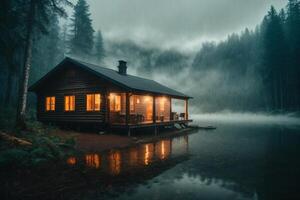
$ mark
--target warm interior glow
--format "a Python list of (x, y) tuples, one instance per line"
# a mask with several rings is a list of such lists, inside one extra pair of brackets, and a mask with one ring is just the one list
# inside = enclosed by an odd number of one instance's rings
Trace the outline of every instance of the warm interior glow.
[(134, 111), (135, 110), (134, 101), (134, 96), (131, 96), (130, 99), (130, 111)]
[(94, 103), (94, 109), (95, 111), (99, 111), (100, 110), (101, 100), (101, 95), (99, 94), (94, 94), (94, 101), (95, 105)]
[(160, 111), (164, 111), (165, 109), (165, 104), (166, 98), (163, 97), (159, 99), (161, 100), (159, 101), (160, 105)]
[(100, 111), (101, 97), (101, 95), (99, 94), (87, 94), (86, 97), (86, 110), (89, 111)]
[(144, 96), (144, 100), (145, 102), (149, 102), (151, 99), (151, 97), (149, 96)]
[(88, 154), (86, 155), (85, 156), (86, 165), (89, 167), (90, 167), (98, 169), (100, 166), (100, 156), (97, 154)]
[(146, 108), (146, 120), (148, 121), (152, 121), (153, 115), (153, 98), (150, 96), (144, 96), (144, 100)]
[(109, 97), (110, 101), (110, 110), (113, 111), (120, 111), (121, 109), (121, 95), (116, 95), (118, 94), (111, 93)]
[(55, 111), (55, 97), (54, 96), (52, 97), (46, 97), (46, 106), (45, 104), (46, 108), (46, 111)]
[(75, 96), (73, 95), (71, 96), (65, 96), (64, 100), (65, 104), (65, 111), (74, 111), (75, 109)]

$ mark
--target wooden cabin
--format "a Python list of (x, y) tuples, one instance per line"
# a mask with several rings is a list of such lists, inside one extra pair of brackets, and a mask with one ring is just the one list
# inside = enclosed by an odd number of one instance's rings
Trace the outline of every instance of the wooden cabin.
[[(119, 61), (118, 71), (66, 57), (63, 61), (30, 87), (29, 91), (35, 92), (37, 96), (37, 117), (39, 121), (48, 123), (65, 124), (79, 124), (88, 123), (96, 125), (103, 128), (107, 127), (126, 128), (130, 131), (130, 128), (166, 126), (172, 125), (176, 123), (182, 124), (186, 124), (191, 121), (188, 114), (188, 101), (191, 97), (162, 85), (152, 80), (147, 79), (127, 74), (127, 66), (125, 61)], [(173, 112), (172, 107), (172, 99), (179, 99), (184, 101), (184, 113), (179, 113)]]

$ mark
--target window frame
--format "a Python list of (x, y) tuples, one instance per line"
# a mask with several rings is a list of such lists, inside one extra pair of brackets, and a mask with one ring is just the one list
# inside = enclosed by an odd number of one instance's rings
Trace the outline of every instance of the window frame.
[[(44, 103), (45, 107), (45, 111), (48, 112), (55, 112), (56, 108), (56, 97), (54, 96), (46, 96), (45, 99), (45, 105)], [(51, 100), (49, 102), (49, 103), (48, 105), (47, 99)], [(47, 108), (48, 106), (49, 104), (49, 109)], [(52, 101), (53, 100), (55, 101)]]
[[(100, 112), (101, 110), (101, 105), (102, 103), (101, 98), (101, 94), (100, 92), (98, 93), (86, 93), (85, 96), (86, 100), (85, 98), (86, 102), (85, 100), (86, 107), (85, 111), (88, 112)], [(91, 110), (88, 110), (88, 95), (91, 95), (92, 97), (91, 106)], [(95, 105), (96, 100), (95, 102), (96, 98), (96, 95), (99, 95), (99, 110), (97, 109), (96, 111), (95, 107), (96, 103)]]
[[(76, 96), (72, 94), (68, 95), (64, 95), (64, 112), (75, 112), (76, 110)], [(70, 105), (70, 100), (71, 98), (69, 97), (74, 97), (74, 102), (73, 100), (74, 104), (74, 109), (72, 110), (70, 110), (71, 104)], [(70, 109), (66, 110), (66, 99), (69, 99), (69, 103), (68, 104), (69, 108)]]

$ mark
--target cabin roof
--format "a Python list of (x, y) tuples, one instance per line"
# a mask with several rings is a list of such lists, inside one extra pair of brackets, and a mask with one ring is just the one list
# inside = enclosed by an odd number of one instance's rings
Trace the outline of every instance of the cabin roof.
[(191, 98), (191, 97), (163, 85), (153, 80), (127, 74), (122, 76), (118, 71), (104, 67), (85, 62), (75, 59), (67, 57), (53, 69), (51, 70), (44, 76), (32, 85), (29, 87), (29, 91), (36, 91), (39, 86), (43, 83), (53, 74), (67, 63), (70, 62), (76, 66), (92, 73), (101, 78), (107, 79), (117, 85), (126, 89), (131, 90), (144, 92), (148, 92), (167, 95), (173, 96), (181, 98)]

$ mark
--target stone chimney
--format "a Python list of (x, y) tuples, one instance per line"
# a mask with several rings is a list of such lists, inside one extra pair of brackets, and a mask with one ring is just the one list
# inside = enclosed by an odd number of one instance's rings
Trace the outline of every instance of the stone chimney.
[(118, 70), (119, 74), (124, 75), (128, 74), (127, 73), (127, 64), (126, 66), (127, 62), (123, 60), (119, 60)]

